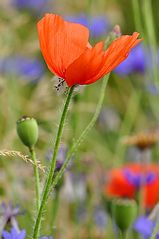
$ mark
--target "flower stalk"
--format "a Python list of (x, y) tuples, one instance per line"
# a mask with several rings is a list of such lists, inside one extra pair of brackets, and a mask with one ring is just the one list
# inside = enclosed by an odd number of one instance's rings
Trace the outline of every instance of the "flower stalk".
[(29, 149), (33, 163), (35, 164), (33, 166), (34, 170), (35, 184), (36, 200), (36, 204), (37, 210), (39, 209), (40, 205), (40, 182), (39, 173), (38, 166), (37, 162), (36, 155), (34, 147), (30, 148)]
[(33, 234), (33, 239), (38, 239), (39, 237), (40, 230), (43, 213), (45, 208), (46, 204), (50, 191), (51, 190), (54, 176), (54, 172), (56, 164), (56, 160), (60, 143), (64, 126), (64, 125), (69, 107), (70, 102), (72, 97), (73, 91), (75, 86), (74, 86), (69, 89), (69, 90), (64, 106), (61, 117), (60, 122), (57, 133), (55, 141), (54, 149), (50, 167), (49, 171), (48, 176), (46, 179), (46, 180), (43, 191), (39, 209), (37, 215), (35, 222), (35, 224)]
[(141, 20), (141, 16), (140, 9), (139, 1), (137, 0), (132, 0), (133, 13), (134, 19), (135, 27), (139, 32), (143, 34), (143, 28)]
[(87, 136), (87, 135), (93, 127), (94, 126), (99, 115), (101, 110), (104, 99), (105, 93), (106, 88), (107, 84), (110, 74), (107, 74), (103, 79), (99, 100), (97, 105), (96, 110), (91, 120), (84, 130), (83, 131), (79, 137), (73, 144), (71, 148), (68, 153), (63, 165), (58, 173), (55, 178), (53, 182), (52, 187), (54, 189), (56, 185), (57, 185), (65, 170), (69, 164), (72, 157), (74, 155), (81, 144), (85, 139)]
[(150, 46), (150, 48), (152, 52), (152, 56), (153, 72), (152, 70), (153, 79), (158, 90), (159, 86), (158, 77), (157, 53), (157, 46), (155, 30), (154, 25), (155, 27), (153, 18), (152, 1), (150, 0), (145, 0), (144, 2), (143, 0), (142, 10), (143, 8), (143, 13), (145, 24), (147, 36), (147, 39)]
[(120, 230), (120, 239), (127, 239), (127, 232), (121, 232)]

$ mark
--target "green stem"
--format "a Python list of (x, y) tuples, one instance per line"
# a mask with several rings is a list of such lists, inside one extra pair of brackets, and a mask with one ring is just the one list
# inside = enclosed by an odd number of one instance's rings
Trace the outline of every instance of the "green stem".
[(150, 42), (148, 42), (153, 44), (153, 46), (157, 46), (155, 30), (154, 26), (153, 17), (152, 5), (151, 0), (144, 0), (143, 3), (143, 11), (144, 17), (146, 28), (147, 34)]
[(120, 235), (120, 239), (126, 239), (127, 237), (127, 232), (122, 232), (121, 230)]
[(72, 158), (72, 157), (76, 152), (81, 143), (83, 142), (87, 135), (94, 125), (98, 117), (101, 110), (104, 99), (105, 93), (105, 91), (109, 77), (110, 74), (109, 74), (104, 77), (101, 89), (100, 97), (97, 105), (96, 110), (90, 122), (84, 130), (78, 139), (73, 144), (70, 150), (69, 151), (65, 161), (62, 167), (56, 176), (53, 182), (52, 187), (53, 188), (55, 187), (62, 176), (69, 163)]
[(36, 198), (36, 202), (37, 210), (39, 209), (40, 205), (40, 183), (39, 176), (39, 172), (36, 159), (36, 154), (34, 148), (30, 148), (29, 150), (31, 155), (31, 157), (34, 163), (34, 170), (35, 184)]
[(140, 11), (139, 0), (132, 0), (133, 13), (135, 25), (136, 30), (143, 34), (143, 29), (141, 21), (141, 15)]
[(158, 89), (159, 86), (158, 75), (157, 57), (157, 46), (155, 30), (154, 25), (155, 27), (153, 20), (153, 16), (152, 5), (151, 0), (144, 0), (143, 3), (143, 12), (145, 23), (147, 35), (148, 42), (152, 52), (152, 56), (153, 70), (153, 76), (155, 83)]
[(68, 110), (72, 95), (73, 94), (74, 86), (69, 89), (69, 90), (64, 106), (60, 121), (56, 137), (55, 142), (53, 154), (53, 157), (52, 157), (49, 171), (48, 176), (46, 179), (45, 185), (44, 188), (40, 205), (36, 219), (33, 234), (33, 239), (38, 239), (41, 225), (41, 222), (43, 214), (50, 191), (52, 184), (54, 175), (54, 171), (56, 164), (56, 160), (60, 143), (64, 126), (64, 125)]

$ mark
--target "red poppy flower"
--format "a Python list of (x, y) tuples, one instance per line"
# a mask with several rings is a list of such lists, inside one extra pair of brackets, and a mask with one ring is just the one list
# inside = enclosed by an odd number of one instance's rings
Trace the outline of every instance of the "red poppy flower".
[(139, 43), (142, 39), (138, 39), (139, 33), (135, 32), (131, 35), (124, 35), (119, 38), (110, 44), (107, 50), (103, 51), (104, 42), (99, 42), (93, 47), (89, 44), (88, 40), (89, 36), (89, 30), (85, 27), (79, 24), (68, 22), (63, 20), (60, 16), (52, 14), (46, 14), (37, 24), (40, 46), (43, 56), (50, 71), (59, 77), (65, 80), (68, 86), (70, 87), (77, 84), (83, 85), (88, 84), (95, 82), (114, 69), (119, 64), (126, 59), (131, 49)]
[[(142, 176), (143, 177), (144, 177), (145, 182), (143, 186), (142, 185), (145, 199), (144, 197), (144, 202), (143, 202), (147, 208), (152, 208), (159, 200), (159, 167), (156, 165), (151, 165), (145, 166), (145, 168), (140, 164), (130, 164), (126, 166), (118, 169), (113, 169), (109, 172), (108, 177), (108, 183), (105, 185), (104, 190), (104, 194), (109, 197), (118, 197), (135, 198), (136, 193), (139, 188), (137, 187), (139, 179), (140, 181)], [(129, 174), (126, 173), (128, 172)]]

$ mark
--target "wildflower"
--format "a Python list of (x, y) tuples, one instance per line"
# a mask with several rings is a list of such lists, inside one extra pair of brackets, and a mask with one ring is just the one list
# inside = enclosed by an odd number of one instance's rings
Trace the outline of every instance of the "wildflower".
[(154, 145), (159, 141), (159, 133), (141, 133), (143, 132), (139, 133), (133, 136), (127, 137), (126, 137), (123, 139), (123, 143), (129, 145), (133, 145), (137, 147), (138, 149), (143, 150), (149, 148)]
[[(149, 239), (151, 236), (153, 231), (156, 224), (156, 222), (149, 219), (148, 217), (144, 216), (139, 216), (141, 217), (137, 218), (136, 222), (135, 220), (134, 227), (135, 231), (136, 231), (142, 236), (143, 236), (144, 239)], [(159, 238), (159, 234), (158, 232), (156, 239), (158, 239)]]
[(89, 23), (88, 22), (88, 16), (84, 14), (80, 13), (82, 14), (77, 15), (73, 15), (65, 16), (65, 20), (69, 22), (76, 23), (80, 24), (86, 27), (88, 27)]
[(42, 64), (39, 60), (33, 58), (29, 58), (17, 55), (18, 56), (12, 56), (0, 59), (0, 72), (1, 74), (10, 75), (14, 75), (19, 76), (27, 80), (32, 81), (36, 81), (40, 79), (43, 76), (44, 72), (44, 68)]
[(109, 23), (105, 16), (94, 16), (96, 17), (92, 17), (92, 19), (90, 21), (90, 27), (89, 26), (88, 24), (88, 28), (90, 28), (91, 35), (93, 36), (91, 37), (97, 38), (104, 35), (108, 32), (109, 27)]
[(43, 56), (50, 71), (56, 75), (60, 78), (60, 82), (59, 86), (66, 81), (67, 85), (71, 87), (78, 84), (81, 85), (90, 84), (95, 82), (113, 70), (119, 64), (126, 59), (131, 49), (137, 45), (142, 39), (138, 39), (139, 33), (135, 32), (132, 36), (126, 35), (119, 38), (112, 42), (106, 51), (103, 50), (104, 42), (99, 42), (93, 47), (89, 44), (88, 40), (89, 34), (89, 30), (85, 27), (79, 24), (73, 23), (68, 22), (63, 20), (60, 16), (52, 14), (46, 14), (37, 24), (40, 45)]
[(22, 215), (23, 213), (20, 209), (20, 207), (18, 206), (14, 207), (11, 203), (8, 205), (7, 205), (4, 203), (2, 203), (0, 211), (0, 224), (2, 227), (2, 229), (8, 224), (12, 226), (13, 227), (18, 230), (18, 223), (16, 219), (16, 218), (18, 215)]
[(29, 10), (31, 14), (32, 13), (41, 13), (46, 11), (47, 9), (48, 11), (48, 7), (50, 0), (26, 0), (28, 1), (24, 0), (12, 0), (12, 5), (16, 7), (17, 9), (22, 10)]
[(80, 15), (72, 16), (67, 16), (64, 18), (68, 21), (81, 24), (90, 29), (90, 34), (92, 38), (98, 38), (106, 34), (108, 31), (110, 27), (110, 23), (107, 17), (103, 16), (94, 16), (96, 17), (89, 16), (82, 14), (78, 14)]
[[(148, 71), (151, 73), (153, 67), (152, 60), (152, 51), (147, 47), (142, 44), (139, 45), (131, 51), (128, 58), (118, 66), (116, 67), (114, 71), (118, 74), (122, 76), (129, 75), (133, 73), (138, 73), (143, 74)], [(157, 56), (157, 63), (159, 66), (159, 51), (158, 49)]]
[[(151, 208), (158, 202), (159, 198), (158, 194), (159, 186), (159, 168), (157, 165), (153, 165), (153, 164), (147, 166), (143, 169), (143, 165), (135, 163), (137, 164), (130, 164), (121, 168), (117, 169), (113, 169), (109, 172), (108, 177), (108, 183), (105, 185), (104, 190), (104, 194), (109, 197), (135, 198), (137, 193), (139, 189), (139, 185), (143, 185), (142, 186), (144, 193), (144, 202), (143, 202), (147, 208)], [(141, 180), (144, 179), (144, 181)]]
[(17, 230), (13, 227), (10, 232), (4, 230), (2, 233), (3, 238), (6, 239), (24, 239), (26, 235), (26, 234), (25, 230), (19, 231)]
[[(152, 172), (147, 172), (146, 174), (138, 172), (133, 172), (129, 169), (125, 169), (124, 172), (123, 171), (125, 177), (130, 184), (134, 186), (137, 190), (142, 186), (144, 185), (142, 184), (146, 184), (146, 185), (150, 184), (155, 180), (155, 176), (157, 176)], [(144, 177), (144, 181), (143, 179)]]
[[(24, 239), (26, 236), (26, 231), (24, 230), (18, 231), (20, 230), (18, 230), (13, 227), (12, 227), (10, 232), (4, 230), (2, 233), (3, 239)], [(54, 238), (50, 236), (50, 237), (43, 236), (38, 239), (52, 239)]]
[(131, 51), (128, 58), (118, 66), (115, 68), (114, 72), (122, 76), (127, 75), (134, 73), (139, 73), (143, 74), (145, 71), (147, 67), (147, 61), (148, 55), (142, 44), (139, 45)]

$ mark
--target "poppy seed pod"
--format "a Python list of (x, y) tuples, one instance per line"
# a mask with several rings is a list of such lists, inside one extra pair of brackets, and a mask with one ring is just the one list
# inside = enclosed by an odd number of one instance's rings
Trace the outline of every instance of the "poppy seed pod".
[(34, 146), (36, 143), (38, 139), (38, 126), (37, 122), (34, 118), (26, 117), (21, 117), (17, 122), (17, 132), (19, 137), (23, 143), (25, 145), (30, 148)]
[(128, 230), (128, 229), (133, 223), (137, 215), (137, 205), (135, 201), (134, 200), (126, 199), (115, 199), (113, 202), (112, 209), (113, 213), (113, 217), (115, 221), (116, 224), (120, 230), (124, 233)]

